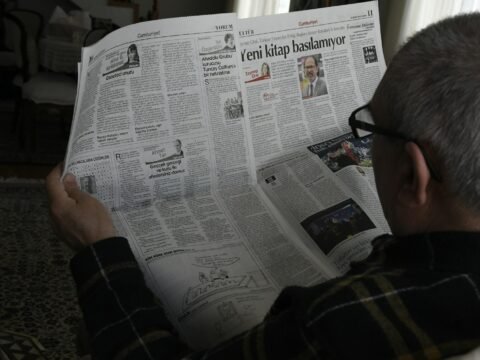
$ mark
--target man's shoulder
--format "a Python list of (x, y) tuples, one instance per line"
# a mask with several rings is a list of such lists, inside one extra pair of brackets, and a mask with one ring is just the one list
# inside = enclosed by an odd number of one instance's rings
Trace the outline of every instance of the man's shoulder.
[(318, 76), (317, 81), (316, 87), (319, 88), (327, 90), (326, 89), (326, 83), (324, 79), (324, 78), (319, 77)]
[[(477, 346), (480, 345), (480, 309), (475, 289), (479, 284), (479, 279), (471, 278), (466, 274), (444, 273), (422, 269), (416, 270), (378, 268), (361, 274), (351, 274), (333, 279), (318, 285), (306, 288), (296, 287), (285, 289), (272, 309), (272, 313), (281, 312), (282, 306), (290, 309), (296, 319), (301, 319), (306, 337), (316, 339), (327, 337), (329, 346), (336, 353), (340, 352), (346, 358), (372, 358), (373, 354), (377, 354), (376, 358), (392, 358), (397, 357), (392, 350), (401, 345), (405, 347), (406, 353), (412, 354), (424, 350), (423, 338), (428, 336), (433, 346), (464, 341), (473, 338), (479, 339)], [(463, 330), (454, 334), (450, 331), (453, 320)], [(465, 352), (476, 345), (471, 344), (461, 351)], [(448, 351), (439, 356), (455, 354)]]

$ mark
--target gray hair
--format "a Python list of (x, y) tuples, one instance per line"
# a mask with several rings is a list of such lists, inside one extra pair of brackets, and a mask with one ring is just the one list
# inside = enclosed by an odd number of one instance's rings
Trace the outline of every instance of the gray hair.
[(469, 208), (480, 211), (480, 13), (472, 13), (449, 18), (432, 25), (414, 35), (399, 51), (392, 60), (376, 93), (382, 101), (389, 116), (389, 127), (407, 136), (431, 147), (435, 164), (451, 192), (456, 196)]

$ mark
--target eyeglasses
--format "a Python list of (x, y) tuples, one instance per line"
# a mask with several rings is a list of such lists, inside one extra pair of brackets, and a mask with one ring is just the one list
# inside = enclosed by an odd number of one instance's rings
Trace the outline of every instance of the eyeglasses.
[(398, 132), (375, 125), (373, 117), (368, 104), (367, 104), (353, 111), (349, 118), (349, 126), (351, 127), (353, 135), (357, 138), (363, 138), (373, 134), (377, 134), (401, 140), (407, 142), (414, 142), (420, 149), (424, 157), (428, 168), (431, 174), (432, 178), (441, 183), (441, 178), (436, 170), (435, 171), (423, 146), (416, 140), (405, 136)]

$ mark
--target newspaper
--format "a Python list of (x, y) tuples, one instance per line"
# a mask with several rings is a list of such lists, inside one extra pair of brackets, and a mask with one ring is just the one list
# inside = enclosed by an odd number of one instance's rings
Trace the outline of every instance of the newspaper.
[[(344, 273), (352, 260), (358, 260), (369, 254), (371, 238), (388, 230), (376, 193), (369, 155), (368, 140), (355, 141), (348, 136), (347, 118), (353, 109), (369, 100), (385, 69), (381, 46), (377, 3), (362, 4), (242, 20), (229, 14), (158, 20), (121, 28), (82, 52), (82, 62), (79, 66), (79, 85), (64, 171), (75, 174), (82, 188), (103, 202), (111, 211), (118, 233), (127, 238), (149, 286), (163, 304), (170, 319), (184, 340), (194, 349), (208, 348), (260, 322), (281, 290), (288, 285), (310, 286)], [(318, 77), (315, 86), (306, 83), (314, 74)]]

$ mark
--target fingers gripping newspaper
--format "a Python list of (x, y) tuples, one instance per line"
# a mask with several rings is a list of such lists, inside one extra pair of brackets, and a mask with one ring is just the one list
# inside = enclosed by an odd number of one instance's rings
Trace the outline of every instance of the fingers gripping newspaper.
[[(83, 49), (75, 111), (64, 170), (75, 174), (82, 189), (99, 199), (110, 209), (118, 233), (127, 238), (149, 286), (158, 297), (183, 339), (194, 349), (207, 348), (250, 328), (261, 321), (283, 287), (290, 285), (310, 286), (346, 272), (350, 261), (364, 258), (370, 250), (369, 240), (389, 229), (382, 216), (370, 165), (368, 142), (355, 144), (346, 134), (349, 130), (346, 124), (349, 112), (369, 99), (385, 68), (379, 34), (378, 11), (374, 2), (357, 5), (239, 21), (234, 14), (227, 14), (162, 20), (132, 25), (113, 32), (94, 45)], [(315, 74), (318, 79), (315, 84), (306, 84)]]

